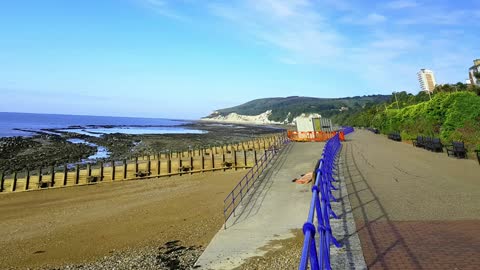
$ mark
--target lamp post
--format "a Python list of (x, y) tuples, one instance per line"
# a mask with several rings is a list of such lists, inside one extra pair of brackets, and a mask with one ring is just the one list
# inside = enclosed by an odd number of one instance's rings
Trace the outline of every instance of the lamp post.
[(398, 100), (396, 94), (396, 92), (392, 93), (394, 94), (397, 106), (397, 109), (399, 109), (399, 105)]

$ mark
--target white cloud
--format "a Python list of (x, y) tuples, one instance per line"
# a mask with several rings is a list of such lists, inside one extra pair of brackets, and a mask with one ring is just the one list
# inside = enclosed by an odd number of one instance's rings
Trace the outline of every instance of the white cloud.
[[(222, 23), (228, 23), (235, 35), (245, 36), (252, 42), (268, 48), (278, 62), (287, 65), (314, 64), (318, 67), (352, 74), (362, 79), (373, 87), (388, 89), (409, 87), (417, 90), (416, 71), (423, 66), (432, 66), (440, 75), (446, 74), (443, 80), (447, 81), (459, 76), (460, 72), (452, 70), (452, 65), (441, 65), (447, 61), (451, 61), (456, 57), (448, 52), (461, 50), (462, 62), (454, 67), (459, 70), (464, 60), (473, 55), (474, 49), (465, 49), (465, 44), (457, 43), (457, 39), (448, 37), (459, 32), (458, 25), (462, 25), (480, 15), (477, 9), (451, 9), (443, 3), (435, 3), (430, 6), (411, 0), (398, 0), (379, 5), (380, 9), (376, 11), (373, 6), (354, 5), (359, 2), (348, 0), (241, 0), (217, 1), (208, 3), (192, 0), (176, 0), (184, 4), (187, 3), (203, 9), (208, 15), (212, 15)], [(167, 0), (141, 0), (149, 2), (161, 10), (160, 14), (175, 14), (171, 17), (181, 16), (172, 7)], [(425, 24), (434, 25), (437, 29), (433, 31), (419, 34), (418, 30), (405, 27), (412, 24)], [(336, 27), (338, 21), (347, 24), (355, 25), (355, 34)], [(389, 32), (381, 33), (381, 29), (388, 29)], [(436, 43), (428, 42), (436, 37)]]
[(342, 50), (340, 44), (343, 37), (337, 32), (315, 8), (313, 1), (305, 0), (273, 1), (275, 0), (248, 0), (246, 1), (232, 1), (227, 4), (214, 4), (210, 6), (210, 10), (217, 16), (229, 21), (246, 33), (261, 42), (281, 50), (285, 55), (279, 59), (295, 59), (295, 62), (319, 63), (330, 57), (341, 54)]

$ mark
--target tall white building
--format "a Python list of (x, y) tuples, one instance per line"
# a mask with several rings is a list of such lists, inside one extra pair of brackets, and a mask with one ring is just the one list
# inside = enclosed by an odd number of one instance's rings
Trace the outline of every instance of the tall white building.
[(426, 69), (422, 69), (416, 74), (418, 75), (418, 79), (420, 84), (421, 90), (428, 92), (433, 92), (434, 89), (436, 85), (436, 82), (435, 77), (433, 71)]
[(474, 59), (474, 66), (472, 66), (469, 70), (469, 75), (470, 81), (472, 85), (480, 85), (480, 59), (476, 59), (475, 61)]

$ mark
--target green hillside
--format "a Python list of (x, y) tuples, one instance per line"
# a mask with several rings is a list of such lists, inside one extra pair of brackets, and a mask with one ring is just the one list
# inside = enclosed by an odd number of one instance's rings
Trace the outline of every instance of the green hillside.
[[(273, 98), (256, 99), (235, 107), (217, 110), (218, 114), (223, 115), (227, 115), (233, 112), (244, 115), (257, 115), (265, 112), (268, 110), (272, 110), (272, 114), (269, 118), (269, 120), (280, 122), (285, 120), (290, 112), (289, 121), (290, 121), (295, 117), (303, 113), (318, 113), (327, 118), (339, 113), (342, 107), (347, 108), (349, 110), (356, 111), (368, 105), (368, 106), (391, 100), (391, 95), (372, 95), (370, 96), (361, 96), (342, 98), (337, 98), (333, 99), (329, 98), (324, 98), (302, 97), (297, 96)], [(215, 116), (213, 113), (211, 116)]]
[[(458, 141), (464, 141), (467, 145), (470, 151), (480, 147), (480, 96), (472, 91), (461, 91), (457, 92), (441, 92), (434, 94), (431, 100), (423, 93), (416, 96), (409, 94), (403, 96), (397, 97), (398, 103), (393, 99), (391, 103), (381, 105), (371, 106), (355, 113), (346, 113), (337, 115), (334, 119), (339, 124), (379, 128), (382, 133), (388, 133), (393, 131), (397, 131), (401, 132), (402, 137), (406, 139), (413, 139), (420, 135), (440, 137), (444, 143), (449, 143), (453, 140)], [(418, 101), (423, 99), (426, 101)]]

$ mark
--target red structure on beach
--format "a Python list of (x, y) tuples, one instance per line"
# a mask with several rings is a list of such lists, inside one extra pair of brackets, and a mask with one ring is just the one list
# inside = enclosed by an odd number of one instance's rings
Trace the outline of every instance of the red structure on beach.
[(344, 133), (343, 131), (330, 132), (316, 131), (303, 132), (293, 131), (289, 130), (287, 133), (289, 139), (293, 141), (302, 142), (324, 142), (335, 136), (338, 132), (341, 142), (345, 140)]

